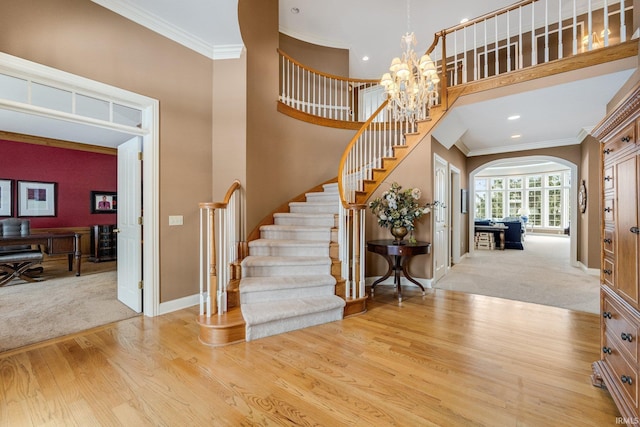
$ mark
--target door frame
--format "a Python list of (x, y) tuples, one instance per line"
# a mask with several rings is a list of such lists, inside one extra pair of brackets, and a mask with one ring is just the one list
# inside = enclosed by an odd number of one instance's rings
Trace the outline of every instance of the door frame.
[(570, 161), (557, 157), (542, 155), (530, 156), (512, 157), (495, 160), (482, 164), (472, 171), (469, 172), (469, 188), (468, 195), (469, 199), (468, 204), (469, 234), (468, 253), (470, 257), (475, 255), (474, 239), (475, 211), (475, 178), (477, 174), (488, 167), (497, 166), (501, 163), (507, 162), (527, 160), (532, 162), (547, 161), (558, 163), (569, 168), (571, 173), (571, 184), (569, 192), (570, 214), (570, 223), (575, 231), (569, 232), (570, 244), (570, 250), (569, 259), (571, 267), (580, 267), (577, 256), (577, 245), (576, 230), (578, 221), (577, 206), (578, 166)]
[(110, 129), (141, 137), (144, 156), (143, 179), (143, 200), (144, 224), (142, 238), (144, 242), (142, 258), (144, 275), (143, 314), (150, 317), (160, 314), (159, 293), (159, 172), (159, 101), (155, 99), (30, 61), (0, 52), (0, 72), (30, 80), (36, 81), (73, 92), (92, 94), (104, 99), (134, 107), (142, 111), (142, 119), (141, 128), (133, 128), (88, 118), (82, 116), (41, 108), (0, 98), (0, 109), (7, 109), (73, 123)]
[(448, 266), (449, 268), (454, 264), (460, 263), (462, 257), (461, 252), (461, 228), (462, 224), (461, 219), (461, 170), (449, 163), (450, 203), (449, 216), (449, 247), (450, 253)]

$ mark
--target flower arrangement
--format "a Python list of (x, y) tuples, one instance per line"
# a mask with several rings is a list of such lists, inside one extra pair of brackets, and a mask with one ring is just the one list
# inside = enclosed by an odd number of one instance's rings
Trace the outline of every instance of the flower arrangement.
[(398, 227), (405, 227), (410, 231), (414, 229), (414, 222), (431, 211), (431, 207), (437, 206), (440, 202), (428, 203), (421, 206), (418, 202), (421, 196), (421, 191), (417, 188), (411, 188), (404, 190), (398, 183), (394, 182), (388, 191), (386, 191), (379, 197), (369, 203), (369, 207), (376, 216), (379, 226), (390, 229)]

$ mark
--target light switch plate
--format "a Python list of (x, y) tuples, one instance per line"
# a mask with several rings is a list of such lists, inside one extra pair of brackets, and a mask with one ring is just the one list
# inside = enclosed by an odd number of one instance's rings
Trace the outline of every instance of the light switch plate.
[(170, 226), (177, 225), (183, 225), (183, 216), (181, 215), (170, 215), (169, 218), (169, 224)]

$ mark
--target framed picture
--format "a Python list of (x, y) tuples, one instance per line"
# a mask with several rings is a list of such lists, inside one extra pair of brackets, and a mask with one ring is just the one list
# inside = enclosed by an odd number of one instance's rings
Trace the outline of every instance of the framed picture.
[(461, 213), (465, 214), (468, 213), (468, 197), (467, 190), (465, 189), (461, 189)]
[(9, 217), (13, 216), (13, 180), (5, 179), (0, 179), (0, 217)]
[(56, 216), (56, 190), (57, 184), (52, 182), (18, 181), (18, 217)]
[(91, 213), (97, 214), (100, 213), (117, 213), (117, 192), (101, 191), (91, 191)]

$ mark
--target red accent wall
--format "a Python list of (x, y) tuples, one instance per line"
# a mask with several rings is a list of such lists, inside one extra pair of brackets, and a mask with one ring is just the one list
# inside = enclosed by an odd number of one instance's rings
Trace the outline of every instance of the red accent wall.
[(0, 179), (14, 179), (14, 193), (13, 216), (17, 216), (17, 180), (57, 182), (57, 205), (55, 217), (29, 217), (32, 228), (81, 227), (97, 224), (116, 224), (116, 214), (91, 214), (90, 191), (117, 191), (117, 156), (41, 145), (8, 141), (0, 139)]

